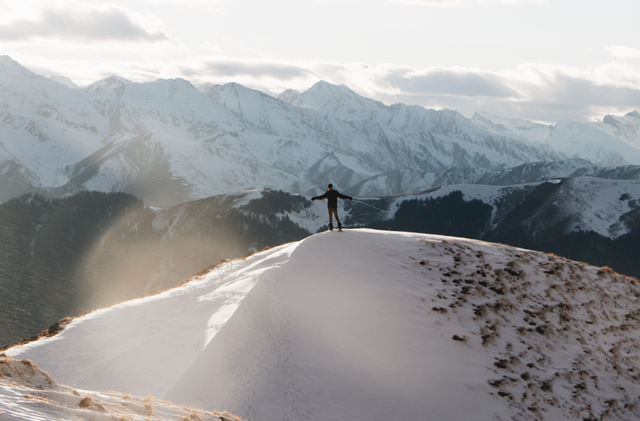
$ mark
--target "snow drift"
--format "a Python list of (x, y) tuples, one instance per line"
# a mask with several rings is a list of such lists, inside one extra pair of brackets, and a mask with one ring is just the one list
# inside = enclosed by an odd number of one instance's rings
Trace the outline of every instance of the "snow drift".
[(536, 252), (460, 238), (367, 230), (350, 230), (343, 233), (327, 232), (220, 265), (178, 288), (90, 313), (69, 323), (59, 335), (7, 350), (10, 357), (31, 359), (62, 383), (95, 390), (116, 390), (141, 396), (149, 395), (205, 409), (224, 409), (251, 420), (378, 420), (401, 419), (475, 420), (516, 419), (627, 419), (640, 417), (637, 400), (640, 395), (638, 281), (603, 269)]
[(22, 420), (37, 421), (72, 420), (110, 421), (115, 420), (142, 421), (151, 419), (161, 421), (195, 420), (206, 421), (243, 421), (239, 418), (226, 412), (206, 411), (175, 405), (165, 401), (161, 401), (149, 396), (142, 398), (115, 392), (99, 392), (75, 389), (55, 382), (50, 376), (28, 359), (14, 360), (0, 355), (0, 418), (4, 421)]

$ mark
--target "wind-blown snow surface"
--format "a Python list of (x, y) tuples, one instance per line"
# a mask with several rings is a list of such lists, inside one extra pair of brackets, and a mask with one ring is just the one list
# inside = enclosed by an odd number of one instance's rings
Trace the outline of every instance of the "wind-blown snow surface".
[(99, 310), (71, 322), (60, 335), (6, 351), (13, 358), (30, 358), (61, 382), (77, 387), (153, 396), (206, 409), (225, 409), (250, 420), (379, 420), (400, 419), (475, 420), (600, 418), (606, 414), (612, 419), (639, 419), (639, 298), (638, 282), (611, 272), (550, 255), (477, 241), (439, 236), (368, 230), (349, 230), (343, 233), (327, 232), (227, 263), (180, 287), (153, 296)]
[(175, 405), (165, 401), (161, 401), (149, 396), (142, 398), (115, 392), (99, 392), (76, 389), (58, 383), (29, 360), (14, 360), (0, 355), (0, 419), (4, 421), (26, 420), (31, 421), (76, 420), (107, 421), (119, 420), (134, 421), (179, 421), (189, 420), (212, 421), (242, 421), (233, 415), (216, 411), (211, 412)]

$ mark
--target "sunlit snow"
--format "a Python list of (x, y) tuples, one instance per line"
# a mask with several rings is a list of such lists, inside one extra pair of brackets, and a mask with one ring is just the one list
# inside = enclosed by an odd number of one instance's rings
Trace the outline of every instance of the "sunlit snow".
[(7, 350), (14, 359), (29, 358), (61, 383), (87, 390), (116, 390), (136, 396), (149, 396), (210, 411), (224, 409), (249, 420), (345, 420), (434, 419), (443, 420), (574, 419), (607, 417), (620, 420), (640, 417), (635, 401), (640, 393), (639, 289), (637, 281), (612, 272), (552, 255), (460, 238), (369, 230), (348, 230), (342, 233), (326, 232), (221, 265), (186, 284), (151, 297), (131, 301), (75, 319), (57, 336)]

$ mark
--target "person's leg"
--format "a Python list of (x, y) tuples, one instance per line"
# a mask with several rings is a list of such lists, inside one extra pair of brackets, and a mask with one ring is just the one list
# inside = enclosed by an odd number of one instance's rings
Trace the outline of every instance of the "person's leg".
[(329, 211), (330, 224), (329, 226), (331, 230), (333, 228), (332, 221), (332, 216), (336, 216), (335, 217), (337, 223), (338, 229), (342, 229), (341, 228), (342, 225), (338, 216), (337, 208), (330, 208)]
[(342, 227), (342, 225), (340, 220), (338, 216), (337, 207), (335, 210), (334, 208), (334, 213), (337, 224), (338, 229), (341, 229)]

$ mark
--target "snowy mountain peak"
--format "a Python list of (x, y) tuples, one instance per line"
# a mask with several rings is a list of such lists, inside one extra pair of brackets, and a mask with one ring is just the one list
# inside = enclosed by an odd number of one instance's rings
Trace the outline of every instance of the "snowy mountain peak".
[(609, 115), (605, 116), (602, 122), (598, 122), (590, 123), (591, 126), (605, 133), (622, 141), (635, 148), (640, 148), (640, 114), (636, 109), (622, 116)]
[(569, 133), (573, 136), (590, 129), (589, 127), (586, 127), (582, 124), (576, 121), (570, 120), (561, 120), (552, 128), (552, 132), (557, 132), (555, 131)]
[(344, 85), (337, 85), (326, 82), (321, 80), (316, 83), (308, 90), (302, 94), (309, 97), (331, 97), (336, 98), (363, 99), (367, 98), (362, 97), (346, 86)]
[(614, 127), (618, 128), (618, 124), (614, 116), (610, 115), (606, 115), (603, 119), (603, 123)]
[(349, 88), (343, 85), (334, 85), (324, 81), (319, 81), (308, 90), (301, 94), (299, 98), (291, 103), (302, 108), (309, 108), (327, 111), (336, 114), (342, 118), (349, 119), (353, 118), (353, 115), (361, 113), (367, 114), (374, 109), (383, 109), (387, 107), (380, 102), (359, 95)]
[(498, 116), (488, 112), (479, 111), (474, 114), (471, 120), (478, 126), (498, 135), (511, 137), (519, 139), (525, 139), (531, 142), (542, 143), (548, 136), (553, 126), (550, 126), (517, 118), (507, 118)]
[(472, 117), (472, 121), (476, 122), (481, 122), (491, 127), (492, 126), (500, 127), (505, 130), (514, 131), (515, 128), (519, 131), (528, 130), (535, 127), (553, 127), (551, 126), (518, 118), (507, 118), (483, 111), (477, 111)]
[(129, 80), (118, 76), (113, 75), (106, 78), (93, 83), (87, 87), (88, 90), (93, 91), (103, 90), (110, 91), (122, 90), (126, 84), (133, 83)]
[(6, 55), (0, 55), (0, 77), (5, 76), (5, 77), (20, 78), (36, 79), (41, 77), (28, 69), (24, 67), (10, 57)]
[(313, 85), (307, 92), (330, 92), (332, 95), (338, 92), (343, 93), (349, 95), (358, 95), (345, 85), (338, 85), (332, 84), (323, 80), (320, 80)]
[(224, 104), (228, 101), (229, 97), (235, 97), (237, 101), (241, 96), (245, 100), (254, 101), (258, 102), (265, 99), (276, 99), (268, 95), (267, 95), (260, 91), (248, 88), (235, 82), (231, 82), (223, 85), (213, 85), (204, 93), (210, 98), (216, 101)]
[(171, 98), (176, 95), (183, 92), (188, 92), (193, 95), (202, 96), (201, 92), (187, 80), (180, 78), (176, 78), (172, 79), (159, 79), (155, 81), (146, 83), (141, 85), (146, 85), (166, 92), (170, 96), (167, 98)]
[(228, 83), (223, 85), (214, 85), (204, 93), (207, 97), (234, 114), (244, 122), (253, 125), (259, 131), (271, 135), (277, 134), (288, 137), (299, 138), (304, 136), (298, 131), (290, 132), (291, 122), (286, 120), (290, 112), (298, 108), (260, 91), (248, 88), (236, 83)]
[(472, 117), (472, 121), (478, 125), (481, 124), (487, 129), (494, 133), (503, 132), (508, 132), (510, 131), (506, 126), (499, 122), (492, 121), (489, 117), (496, 117), (498, 116), (490, 115), (485, 116), (486, 113), (476, 112)]
[(48, 77), (54, 81), (66, 87), (74, 89), (78, 89), (78, 86), (70, 79), (66, 77), (57, 75), (52, 75)]
[(140, 83), (131, 83), (127, 85), (121, 100), (125, 103), (140, 109), (159, 111), (172, 118), (189, 115), (188, 120), (195, 118), (202, 119), (202, 123), (214, 119), (220, 123), (227, 122), (230, 113), (199, 90), (188, 81), (180, 78), (173, 79), (158, 79), (152, 82)]
[(300, 91), (293, 89), (288, 89), (284, 91), (277, 97), (277, 98), (281, 100), (290, 104), (292, 104), (296, 101), (298, 100), (302, 93)]
[(630, 112), (626, 114), (625, 113), (625, 117), (632, 117), (638, 119), (640, 119), (640, 112), (639, 112), (636, 110)]

